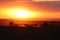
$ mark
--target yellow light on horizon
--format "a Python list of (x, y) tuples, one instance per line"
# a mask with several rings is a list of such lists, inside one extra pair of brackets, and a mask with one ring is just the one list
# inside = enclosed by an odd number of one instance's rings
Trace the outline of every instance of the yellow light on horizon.
[(29, 12), (25, 10), (13, 10), (13, 14), (17, 17), (22, 18), (26, 18), (30, 16), (30, 12)]
[(33, 20), (40, 17), (40, 19), (43, 15), (43, 14), (36, 11), (32, 11), (24, 8), (25, 9), (21, 8), (22, 9), (18, 8), (20, 9), (16, 8), (12, 8), (10, 9), (11, 8), (4, 10), (5, 11), (1, 13), (5, 13), (5, 16), (3, 17), (7, 18), (11, 19), (9, 18), (13, 19), (26, 20)]

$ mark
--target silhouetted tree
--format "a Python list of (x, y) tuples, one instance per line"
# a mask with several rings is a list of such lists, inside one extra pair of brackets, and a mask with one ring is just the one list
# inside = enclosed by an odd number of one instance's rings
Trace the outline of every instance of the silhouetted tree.
[(18, 24), (15, 24), (15, 27), (18, 27)]
[(48, 23), (46, 22), (45, 21), (42, 25), (43, 30), (44, 29), (47, 29), (48, 27)]
[(28, 32), (32, 32), (33, 31), (33, 27), (27, 24), (23, 24), (25, 25), (26, 28), (27, 26)]
[(14, 26), (14, 22), (10, 22), (9, 24), (10, 26)]

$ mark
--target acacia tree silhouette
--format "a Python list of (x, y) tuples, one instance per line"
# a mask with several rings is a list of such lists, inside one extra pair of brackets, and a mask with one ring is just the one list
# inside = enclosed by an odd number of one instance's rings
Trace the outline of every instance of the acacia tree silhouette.
[(14, 26), (14, 22), (10, 22), (9, 25), (10, 26)]
[(13, 25), (16, 27), (18, 27), (18, 24)]

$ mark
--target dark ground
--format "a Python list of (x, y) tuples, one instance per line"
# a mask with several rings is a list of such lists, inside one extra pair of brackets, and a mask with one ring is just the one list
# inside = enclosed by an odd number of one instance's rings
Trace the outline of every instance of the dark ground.
[(18, 27), (6, 26), (0, 26), (0, 39), (3, 40), (3, 39), (6, 40), (59, 40), (60, 38), (60, 24), (54, 24), (47, 26), (45, 25), (47, 24), (43, 25), (42, 24), (42, 28), (32, 27), (27, 26), (29, 27)]

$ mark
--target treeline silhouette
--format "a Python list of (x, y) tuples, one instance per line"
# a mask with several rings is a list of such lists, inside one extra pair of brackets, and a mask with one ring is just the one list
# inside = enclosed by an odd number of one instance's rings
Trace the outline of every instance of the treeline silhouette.
[(10, 26), (0, 26), (0, 39), (4, 39), (13, 40), (11, 39), (16, 40), (55, 40), (56, 38), (56, 40), (60, 39), (60, 34), (59, 36), (60, 32), (60, 22), (58, 21), (59, 22), (52, 21), (51, 20), (49, 24), (46, 20), (45, 22), (41, 22), (43, 23), (39, 25), (39, 28), (38, 26), (37, 28), (38, 24), (34, 24), (34, 28), (33, 26), (28, 24), (24, 24), (24, 27), (22, 27), (18, 26), (17, 22), (15, 25), (14, 22), (10, 22), (9, 25)]

